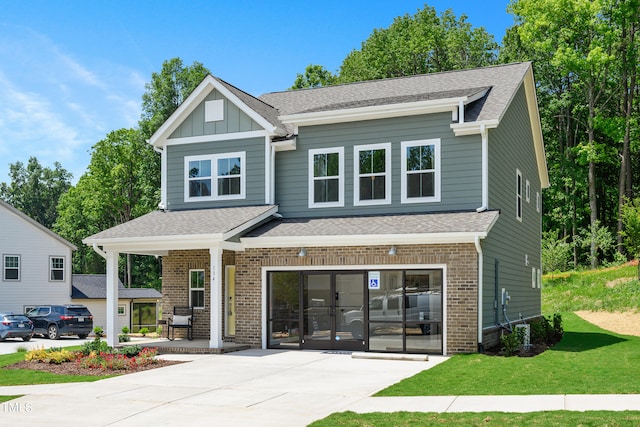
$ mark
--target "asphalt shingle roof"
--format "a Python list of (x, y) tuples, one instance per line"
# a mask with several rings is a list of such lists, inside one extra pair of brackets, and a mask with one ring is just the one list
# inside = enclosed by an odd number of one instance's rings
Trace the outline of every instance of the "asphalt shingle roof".
[(345, 104), (354, 108), (371, 105), (372, 100), (391, 100), (395, 98), (400, 100), (406, 97), (426, 96), (430, 94), (440, 94), (441, 98), (451, 97), (449, 93), (483, 88), (492, 88), (484, 99), (479, 102), (479, 111), (464, 119), (481, 121), (501, 118), (531, 65), (525, 62), (483, 68), (428, 74), (398, 78), (367, 81), (355, 83), (317, 88), (267, 93), (257, 98), (276, 109), (280, 116), (316, 111), (327, 111), (333, 109), (342, 109)]
[(316, 236), (350, 236), (373, 235), (448, 233), (482, 233), (488, 231), (499, 215), (499, 211), (486, 211), (481, 213), (473, 212), (439, 213), (367, 216), (308, 218), (274, 220), (248, 233), (243, 237), (293, 237)]
[[(74, 274), (72, 277), (72, 299), (106, 299), (106, 274)], [(125, 288), (122, 282), (118, 279), (118, 294), (119, 298), (127, 299), (150, 298), (161, 298), (162, 294), (156, 290), (151, 288)]]
[(224, 234), (237, 228), (268, 212), (276, 207), (271, 205), (257, 206), (175, 211), (154, 211), (143, 216), (95, 234), (85, 239), (86, 242), (105, 239), (132, 238), (139, 238), (163, 236), (178, 236)]

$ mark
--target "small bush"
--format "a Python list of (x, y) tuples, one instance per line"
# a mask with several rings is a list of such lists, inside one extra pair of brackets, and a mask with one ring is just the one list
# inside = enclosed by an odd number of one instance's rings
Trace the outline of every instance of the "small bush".
[(149, 329), (146, 327), (144, 327), (139, 330), (139, 333), (144, 337), (149, 333)]
[(101, 338), (104, 337), (104, 331), (102, 327), (98, 326), (95, 326), (93, 330), (94, 333), (97, 338)]
[(84, 356), (88, 356), (92, 352), (98, 353), (103, 352), (108, 353), (112, 351), (112, 348), (108, 345), (106, 341), (102, 341), (97, 335), (96, 338), (89, 342), (84, 342), (80, 351)]
[(509, 357), (514, 356), (523, 344), (524, 342), (524, 333), (525, 333), (523, 329), (517, 329), (507, 335), (503, 334), (500, 338), (501, 346), (505, 356)]
[(39, 348), (27, 352), (25, 356), (25, 361), (34, 361), (42, 363), (50, 363), (59, 364), (72, 361), (75, 357), (73, 353), (65, 349), (59, 348), (54, 348), (47, 350), (43, 348)]
[(118, 354), (122, 354), (128, 357), (136, 357), (142, 350), (142, 348), (138, 345), (133, 345), (129, 346), (125, 346), (117, 350)]

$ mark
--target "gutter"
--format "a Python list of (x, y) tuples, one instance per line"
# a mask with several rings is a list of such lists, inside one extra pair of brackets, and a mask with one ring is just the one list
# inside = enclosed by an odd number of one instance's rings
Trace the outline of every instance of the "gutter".
[(92, 247), (95, 252), (106, 260), (107, 259), (107, 255), (104, 251), (99, 248), (97, 243), (93, 243)]

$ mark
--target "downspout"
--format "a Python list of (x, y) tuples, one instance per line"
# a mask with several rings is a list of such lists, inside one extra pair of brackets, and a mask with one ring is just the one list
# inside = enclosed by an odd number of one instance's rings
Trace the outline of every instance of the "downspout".
[(478, 352), (482, 354), (484, 350), (483, 345), (483, 295), (482, 291), (483, 287), (483, 253), (482, 248), (480, 242), (480, 236), (476, 235), (474, 241), (476, 249), (478, 253), (478, 300), (477, 304), (478, 310), (478, 329), (477, 333), (478, 347)]
[(99, 248), (97, 243), (93, 243), (92, 247), (95, 252), (106, 260), (107, 258), (107, 254)]
[(480, 128), (481, 139), (482, 141), (481, 145), (482, 175), (482, 206), (476, 209), (477, 212), (482, 212), (488, 210), (488, 132), (484, 123)]

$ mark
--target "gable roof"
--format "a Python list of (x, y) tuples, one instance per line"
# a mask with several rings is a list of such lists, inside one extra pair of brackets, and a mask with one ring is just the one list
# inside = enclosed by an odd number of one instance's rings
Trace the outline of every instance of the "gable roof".
[[(106, 274), (72, 274), (72, 299), (106, 299)], [(125, 288), (122, 282), (118, 278), (118, 298), (125, 299), (152, 298), (157, 299), (161, 298), (162, 294), (156, 290), (151, 288)]]
[(77, 247), (49, 229), (14, 207), (8, 203), (0, 199), (0, 208), (5, 208), (6, 210), (50, 237), (56, 240), (69, 247), (73, 251), (77, 249)]

